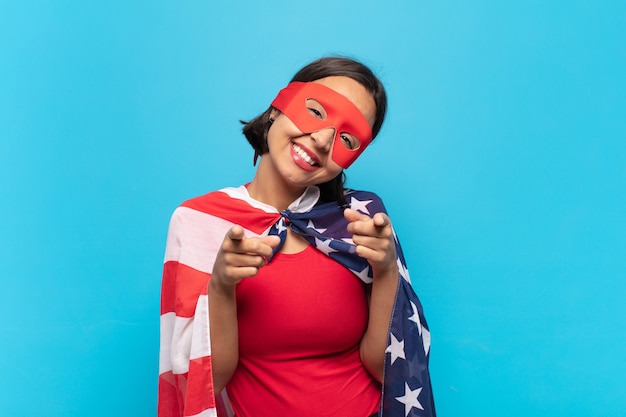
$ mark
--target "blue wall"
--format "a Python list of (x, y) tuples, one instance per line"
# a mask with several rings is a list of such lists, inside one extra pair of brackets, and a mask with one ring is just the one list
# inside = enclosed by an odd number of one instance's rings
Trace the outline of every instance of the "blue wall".
[(210, 190), (247, 181), (253, 174), (251, 150), (240, 134), (238, 120), (257, 115), (300, 66), (322, 55), (338, 53), (359, 57), (374, 68), (386, 83), (390, 98), (389, 118), (375, 145), (348, 171), (350, 186), (375, 190), (384, 197), (405, 249), (413, 281), (425, 307), (433, 335), (432, 375), (440, 416), (618, 416), (626, 411), (626, 207), (626, 3), (622, 1), (355, 1), (290, 2), (156, 1), (0, 0), (0, 261), (2, 265), (0, 371), (0, 416), (144, 416), (155, 415), (160, 272), (169, 215), (180, 201)]

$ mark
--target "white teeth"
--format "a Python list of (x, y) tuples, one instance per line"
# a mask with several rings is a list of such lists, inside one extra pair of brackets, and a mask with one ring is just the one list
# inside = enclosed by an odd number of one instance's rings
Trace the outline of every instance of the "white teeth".
[(295, 152), (305, 161), (312, 166), (315, 165), (315, 161), (301, 148), (296, 144), (292, 142), (292, 146)]

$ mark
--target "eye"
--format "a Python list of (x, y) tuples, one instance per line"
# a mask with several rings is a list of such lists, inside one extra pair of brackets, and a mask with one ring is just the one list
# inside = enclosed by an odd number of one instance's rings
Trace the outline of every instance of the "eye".
[(325, 108), (323, 107), (321, 103), (314, 99), (307, 99), (306, 102), (306, 107), (310, 114), (314, 117), (321, 120), (325, 120), (327, 116)]
[(317, 118), (321, 119), (323, 118), (322, 113), (318, 110), (314, 108), (310, 107), (308, 107), (309, 112)]
[(352, 135), (346, 133), (342, 133), (340, 134), (341, 142), (344, 147), (350, 150), (354, 150), (358, 148), (360, 144), (359, 140), (355, 137)]

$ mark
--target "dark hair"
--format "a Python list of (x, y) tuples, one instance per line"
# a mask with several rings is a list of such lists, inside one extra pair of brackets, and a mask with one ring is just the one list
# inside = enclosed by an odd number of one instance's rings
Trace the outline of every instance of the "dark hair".
[[(346, 76), (362, 84), (373, 97), (376, 108), (375, 120), (371, 130), (374, 139), (378, 133), (383, 123), (387, 106), (387, 101), (385, 89), (380, 81), (367, 66), (350, 58), (340, 57), (325, 57), (308, 64), (295, 74), (290, 82), (298, 81), (303, 82), (308, 82), (331, 76)], [(268, 132), (271, 125), (270, 114), (272, 107), (270, 106), (265, 112), (248, 122), (244, 122), (243, 133), (258, 155), (262, 155), (268, 152), (267, 139)], [(345, 176), (343, 170), (338, 176), (323, 184), (317, 184), (321, 192), (321, 201), (329, 201), (336, 200), (341, 205), (345, 204), (344, 190)]]

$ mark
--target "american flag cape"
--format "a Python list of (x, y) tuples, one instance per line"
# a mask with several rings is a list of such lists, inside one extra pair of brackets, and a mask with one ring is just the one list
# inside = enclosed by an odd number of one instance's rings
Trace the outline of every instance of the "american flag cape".
[[(161, 305), (161, 325), (158, 392), (158, 417), (229, 417), (233, 415), (227, 399), (226, 388), (219, 396), (214, 392), (212, 378), (208, 299), (208, 283), (215, 258), (227, 231), (235, 224), (243, 226), (247, 237), (278, 235), (283, 242), (288, 227), (302, 236), (319, 250), (346, 267), (368, 285), (372, 282), (371, 268), (366, 260), (357, 256), (343, 216), (343, 208), (333, 202), (318, 204), (319, 190), (310, 186), (303, 195), (282, 212), (251, 198), (244, 186), (237, 188), (226, 188), (187, 201), (175, 210), (170, 223), (163, 270)], [(409, 275), (399, 242), (394, 232), (400, 278), (387, 343), (380, 417), (409, 417), (436, 416), (428, 368), (430, 335), (420, 302), (411, 286)], [(350, 207), (368, 215), (386, 211), (379, 197), (369, 192), (349, 190), (346, 195)]]

